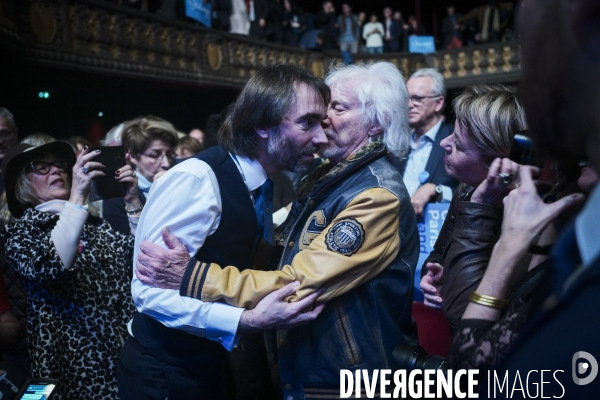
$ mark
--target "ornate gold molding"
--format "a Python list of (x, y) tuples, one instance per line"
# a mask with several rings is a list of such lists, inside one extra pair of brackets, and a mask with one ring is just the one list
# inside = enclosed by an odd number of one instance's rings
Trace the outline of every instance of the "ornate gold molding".
[[(340, 54), (335, 52), (314, 52), (256, 41), (240, 36), (221, 33), (195, 25), (121, 7), (99, 0), (3, 0), (0, 9), (0, 47), (7, 44), (23, 48), (26, 55), (31, 62), (95, 71), (102, 70), (116, 74), (145, 76), (149, 78), (218, 86), (239, 87), (261, 67), (282, 63), (300, 64), (322, 78), (330, 65), (341, 60)], [(436, 68), (445, 76), (448, 87), (460, 87), (470, 83), (497, 81), (516, 81), (520, 73), (518, 42), (511, 42), (440, 51), (429, 55), (396, 53), (373, 56), (361, 53), (354, 58), (359, 62), (384, 59), (394, 63), (406, 77), (418, 69), (424, 67)]]

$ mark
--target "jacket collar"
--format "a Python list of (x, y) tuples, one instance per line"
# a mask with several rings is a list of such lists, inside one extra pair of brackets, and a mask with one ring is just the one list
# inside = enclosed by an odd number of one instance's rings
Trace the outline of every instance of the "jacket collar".
[(357, 169), (387, 154), (387, 150), (384, 144), (380, 141), (366, 145), (348, 158), (333, 166), (332, 166), (328, 159), (314, 171), (306, 177), (298, 193), (298, 199), (306, 196), (315, 197), (325, 192), (328, 188), (342, 180), (353, 173)]

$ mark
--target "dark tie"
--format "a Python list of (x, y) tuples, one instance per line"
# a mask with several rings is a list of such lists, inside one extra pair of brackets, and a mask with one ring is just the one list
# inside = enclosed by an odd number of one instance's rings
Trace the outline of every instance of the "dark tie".
[(262, 236), (270, 245), (274, 245), (273, 238), (273, 221), (272, 217), (273, 189), (273, 182), (271, 179), (267, 179), (260, 189), (257, 192), (254, 203), (255, 210), (257, 218), (259, 232), (262, 232)]

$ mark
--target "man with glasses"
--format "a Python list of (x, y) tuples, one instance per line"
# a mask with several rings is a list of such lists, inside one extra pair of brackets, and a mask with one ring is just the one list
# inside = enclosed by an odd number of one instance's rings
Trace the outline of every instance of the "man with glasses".
[(425, 68), (415, 72), (406, 83), (410, 98), (408, 114), (409, 124), (413, 131), (410, 144), (411, 152), (407, 158), (397, 163), (407, 189), (411, 197), (412, 204), (418, 219), (423, 219), (426, 204), (433, 201), (450, 201), (458, 182), (447, 174), (444, 164), (444, 152), (439, 143), (453, 132), (453, 126), (444, 123), (442, 117), (442, 111), (444, 107), (446, 90), (443, 76), (433, 68)]
[[(9, 110), (3, 107), (0, 107), (0, 163), (1, 163), (8, 150), (17, 143), (18, 135), (18, 128), (16, 127), (13, 115)], [(0, 170), (0, 195), (4, 190), (4, 178)]]

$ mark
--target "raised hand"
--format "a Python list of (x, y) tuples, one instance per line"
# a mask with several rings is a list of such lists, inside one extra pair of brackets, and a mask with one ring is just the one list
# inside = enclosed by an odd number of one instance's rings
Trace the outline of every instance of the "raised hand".
[(518, 176), (520, 165), (507, 158), (496, 158), (490, 166), (487, 178), (474, 190), (471, 201), (490, 205), (501, 208), (503, 200), (510, 191), (516, 188), (518, 184)]
[(89, 193), (91, 181), (92, 179), (105, 176), (105, 174), (102, 170), (104, 167), (103, 163), (91, 161), (100, 154), (101, 150), (96, 150), (90, 153), (89, 148), (85, 146), (73, 167), (73, 175), (71, 191), (71, 195), (69, 201), (70, 203), (83, 206)]

